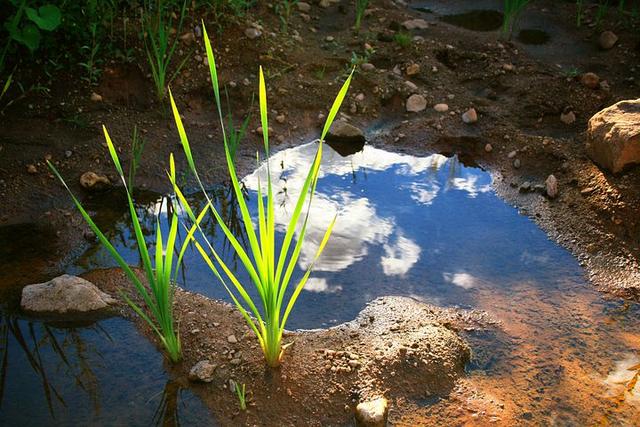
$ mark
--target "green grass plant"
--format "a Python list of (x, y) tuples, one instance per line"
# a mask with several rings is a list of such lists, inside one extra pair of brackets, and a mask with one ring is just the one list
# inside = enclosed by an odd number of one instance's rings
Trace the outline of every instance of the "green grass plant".
[(503, 12), (504, 16), (503, 20), (502, 33), (504, 37), (510, 38), (514, 28), (517, 19), (524, 8), (529, 2), (529, 0), (504, 0), (504, 5)]
[(410, 46), (412, 42), (412, 38), (411, 34), (401, 31), (400, 31), (395, 34), (393, 38), (395, 43), (399, 46), (403, 48), (406, 48)]
[[(266, 206), (263, 197), (262, 186), (259, 181), (257, 199), (258, 217), (255, 222), (251, 216), (235, 168), (226, 134), (220, 100), (220, 93), (214, 56), (206, 30), (203, 25), (204, 40), (223, 139), (228, 170), (245, 229), (248, 246), (246, 250), (228, 227), (212, 202), (200, 179), (180, 115), (171, 91), (169, 92), (174, 118), (188, 165), (207, 201), (207, 205), (203, 211), (208, 207), (247, 273), (259, 296), (256, 300), (248, 294), (248, 283), (241, 283), (232, 269), (227, 266), (200, 227), (201, 213), (197, 218), (173, 178), (174, 191), (184, 210), (193, 223), (201, 232), (202, 241), (191, 238), (199, 253), (226, 290), (258, 340), (268, 365), (272, 367), (279, 366), (286, 346), (281, 343), (288, 318), (316, 262), (326, 245), (335, 223), (335, 217), (328, 227), (312, 261), (303, 275), (294, 286), (290, 288), (292, 276), (299, 258), (309, 222), (310, 206), (316, 186), (321, 162), (324, 139), (346, 95), (353, 73), (346, 79), (329, 112), (317, 146), (317, 152), (311, 164), (280, 245), (276, 245), (275, 210), (275, 200), (272, 187), (269, 159), (269, 139), (266, 88), (263, 71), (259, 69), (259, 105), (267, 172), (266, 195)], [(172, 160), (170, 176), (175, 177), (175, 167)], [(293, 245), (293, 238), (297, 230), (298, 234), (297, 242)], [(286, 302), (288, 291), (292, 292)]]
[(150, 67), (155, 89), (156, 95), (159, 101), (163, 100), (166, 94), (166, 88), (170, 84), (180, 71), (188, 59), (189, 54), (181, 61), (171, 74), (169, 74), (169, 69), (179, 41), (178, 36), (181, 32), (186, 12), (186, 1), (184, 2), (180, 11), (179, 20), (173, 40), (170, 40), (170, 34), (173, 23), (171, 18), (167, 18), (168, 13), (162, 0), (158, 0), (156, 7), (157, 11), (154, 18), (149, 12), (143, 16), (143, 24), (145, 35), (144, 39), (148, 62)]
[(242, 411), (244, 411), (247, 409), (246, 402), (246, 385), (244, 384), (243, 383), (241, 387), (238, 383), (234, 382), (234, 390), (238, 399), (239, 406)]
[[(123, 184), (127, 197), (130, 214), (138, 248), (146, 279), (148, 283), (148, 289), (95, 223), (68, 186), (60, 174), (52, 164), (48, 162), (49, 167), (69, 193), (75, 205), (99, 240), (132, 282), (139, 296), (144, 303), (144, 309), (133, 301), (126, 293), (122, 293), (123, 298), (135, 312), (139, 316), (147, 323), (159, 338), (169, 358), (173, 362), (179, 361), (181, 354), (181, 344), (174, 317), (173, 304), (175, 276), (183, 254), (187, 246), (187, 240), (183, 243), (178, 262), (174, 262), (174, 254), (177, 244), (176, 239), (178, 228), (178, 217), (175, 212), (169, 213), (170, 221), (168, 236), (165, 242), (158, 218), (156, 223), (155, 244), (155, 265), (152, 264), (150, 252), (136, 210), (132, 196), (115, 148), (105, 126), (102, 126), (110, 155)], [(174, 175), (171, 181), (175, 181)]]
[(356, 0), (355, 4), (356, 6), (356, 12), (355, 29), (358, 33), (361, 27), (362, 19), (364, 16), (365, 11), (368, 6), (369, 2), (369, 0)]

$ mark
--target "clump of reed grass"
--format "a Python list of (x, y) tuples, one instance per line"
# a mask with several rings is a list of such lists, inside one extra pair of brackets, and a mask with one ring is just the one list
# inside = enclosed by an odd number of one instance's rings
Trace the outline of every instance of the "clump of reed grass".
[(355, 3), (356, 7), (356, 11), (355, 30), (358, 31), (360, 30), (361, 26), (362, 19), (364, 16), (365, 11), (368, 6), (369, 2), (369, 0), (356, 0)]
[(504, 37), (509, 38), (511, 37), (515, 24), (520, 14), (524, 8), (528, 4), (530, 0), (504, 0), (504, 5), (503, 12), (504, 16), (503, 20), (502, 33)]
[[(254, 301), (247, 291), (249, 284), (240, 282), (235, 273), (227, 266), (200, 227), (201, 215), (196, 217), (188, 202), (175, 182), (175, 167), (172, 160), (170, 174), (175, 192), (189, 218), (200, 231), (203, 243), (191, 237), (193, 243), (215, 276), (226, 290), (258, 340), (268, 365), (272, 367), (279, 367), (286, 345), (281, 344), (286, 323), (304, 286), (308, 279), (313, 267), (326, 245), (334, 225), (336, 218), (330, 223), (311, 263), (303, 275), (294, 286), (290, 289), (292, 276), (299, 258), (309, 222), (310, 206), (317, 183), (323, 148), (324, 139), (343, 101), (351, 81), (353, 71), (343, 84), (330, 110), (320, 137), (316, 154), (311, 164), (282, 241), (276, 244), (275, 214), (275, 201), (272, 186), (269, 159), (269, 134), (266, 89), (263, 71), (259, 69), (259, 106), (267, 171), (266, 206), (264, 202), (261, 182), (258, 186), (257, 202), (258, 218), (254, 224), (238, 179), (224, 125), (215, 60), (208, 36), (203, 24), (204, 41), (210, 70), (210, 74), (220, 122), (228, 170), (250, 247), (246, 250), (226, 225), (201, 182), (182, 121), (173, 96), (169, 93), (174, 118), (188, 165), (207, 201), (204, 211), (208, 208), (214, 216), (217, 223), (248, 273), (251, 282), (260, 297)], [(293, 243), (295, 231), (299, 232), (297, 242)], [(285, 298), (289, 290), (293, 291), (286, 302)], [(302, 213), (306, 205), (306, 213)]]
[[(130, 279), (144, 304), (142, 307), (135, 303), (125, 292), (121, 293), (124, 299), (135, 312), (139, 316), (147, 323), (159, 338), (169, 358), (173, 362), (179, 361), (181, 354), (181, 344), (175, 321), (173, 307), (175, 275), (188, 242), (183, 243), (178, 262), (174, 262), (174, 252), (177, 246), (178, 217), (175, 211), (169, 214), (170, 222), (168, 235), (165, 242), (158, 218), (156, 222), (155, 243), (155, 260), (153, 264), (149, 249), (136, 210), (129, 186), (115, 148), (105, 126), (102, 127), (111, 158), (123, 184), (127, 198), (129, 210), (139, 252), (148, 286), (147, 287), (110, 242), (103, 232), (98, 227), (68, 186), (63, 178), (51, 162), (47, 162), (49, 167), (69, 193), (75, 205), (99, 240)], [(171, 178), (175, 182), (175, 175)], [(192, 228), (191, 234), (196, 230)]]

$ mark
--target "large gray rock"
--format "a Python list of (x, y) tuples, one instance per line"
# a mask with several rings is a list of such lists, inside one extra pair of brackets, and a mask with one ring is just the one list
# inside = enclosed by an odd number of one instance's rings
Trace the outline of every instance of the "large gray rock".
[(83, 313), (105, 309), (116, 302), (112, 297), (101, 291), (92, 283), (79, 277), (70, 275), (62, 275), (48, 282), (30, 285), (22, 289), (21, 306), (23, 310), (32, 312), (49, 313)]
[(640, 99), (621, 101), (597, 113), (589, 120), (587, 136), (587, 152), (591, 159), (600, 166), (614, 173), (620, 172), (629, 165), (640, 164)]

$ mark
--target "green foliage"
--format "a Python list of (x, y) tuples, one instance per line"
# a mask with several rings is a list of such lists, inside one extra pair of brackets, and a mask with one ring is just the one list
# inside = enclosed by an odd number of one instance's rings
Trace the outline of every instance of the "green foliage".
[(584, 12), (584, 0), (577, 0), (576, 3), (576, 26), (579, 27), (581, 26)]
[(46, 31), (50, 32), (55, 30), (60, 26), (62, 14), (60, 10), (57, 6), (50, 4), (45, 4), (35, 8), (34, 2), (27, 0), (8, 0), (16, 9), (15, 13), (8, 18), (4, 24), (4, 28), (8, 31), (10, 39), (27, 47), (32, 53), (40, 47), (41, 35), (40, 31)]
[[(103, 127), (105, 137), (111, 158), (122, 181), (127, 197), (131, 217), (140, 256), (148, 285), (148, 289), (94, 222), (70, 189), (56, 168), (48, 161), (48, 165), (54, 174), (61, 182), (69, 193), (75, 205), (96, 236), (132, 282), (139, 296), (144, 303), (145, 310), (123, 293), (123, 297), (130, 306), (151, 328), (156, 333), (172, 362), (177, 362), (181, 356), (181, 348), (180, 339), (176, 328), (173, 311), (174, 282), (178, 267), (189, 239), (195, 229), (190, 230), (180, 252), (178, 262), (174, 264), (174, 255), (178, 226), (178, 217), (175, 212), (169, 213), (170, 225), (168, 236), (165, 243), (158, 219), (156, 224), (155, 247), (155, 265), (152, 265), (150, 254), (139, 220), (131, 193), (115, 148), (105, 127)], [(171, 180), (175, 181), (174, 175)]]
[(411, 34), (405, 32), (399, 31), (401, 32), (397, 32), (394, 36), (394, 42), (403, 48), (406, 48), (410, 46), (412, 42), (412, 38)]
[(510, 38), (514, 28), (517, 19), (522, 11), (526, 6), (529, 2), (529, 0), (504, 0), (504, 9), (503, 11), (504, 17), (502, 29), (502, 33), (504, 37)]
[[(309, 217), (309, 208), (316, 187), (322, 155), (323, 141), (339, 109), (348, 89), (352, 75), (348, 77), (338, 94), (329, 113), (318, 144), (318, 149), (300, 193), (282, 242), (276, 246), (275, 211), (275, 202), (271, 181), (269, 158), (269, 134), (268, 129), (266, 89), (262, 67), (259, 72), (259, 104), (267, 171), (266, 196), (265, 206), (260, 182), (257, 197), (258, 218), (255, 223), (249, 212), (230, 152), (220, 101), (220, 94), (214, 55), (205, 28), (204, 38), (213, 89), (222, 131), (228, 170), (246, 232), (249, 247), (247, 251), (230, 230), (215, 207), (201, 182), (175, 100), (169, 91), (174, 118), (189, 167), (207, 200), (206, 206), (213, 214), (220, 228), (248, 273), (251, 281), (259, 295), (259, 300), (255, 302), (247, 292), (247, 284), (242, 284), (207, 238), (199, 225), (201, 218), (196, 216), (173, 179), (174, 190), (185, 212), (193, 223), (201, 232), (205, 247), (197, 240), (191, 239), (204, 260), (226, 290), (258, 339), (268, 365), (274, 367), (279, 365), (285, 348), (282, 344), (282, 337), (287, 320), (318, 258), (326, 245), (335, 222), (335, 218), (328, 227), (312, 262), (298, 283), (294, 287), (285, 305), (285, 299), (305, 238)], [(298, 231), (298, 240), (292, 248), (293, 236)], [(171, 165), (171, 176), (175, 177), (174, 165)], [(306, 203), (307, 213), (302, 215)], [(229, 282), (222, 277), (223, 273)]]
[(358, 31), (360, 30), (361, 26), (362, 19), (364, 15), (365, 11), (368, 6), (369, 2), (369, 0), (357, 0), (355, 1), (356, 11), (355, 30)]
[(101, 71), (97, 65), (103, 61), (97, 58), (97, 55), (101, 45), (98, 43), (96, 38), (97, 24), (93, 23), (90, 28), (92, 39), (91, 45), (86, 45), (82, 46), (81, 50), (86, 53), (86, 61), (78, 64), (86, 70), (86, 76), (82, 78), (90, 84), (96, 84), (101, 73)]
[(184, 2), (180, 11), (176, 34), (170, 42), (170, 34), (173, 23), (171, 16), (162, 0), (158, 0), (156, 7), (157, 9), (154, 17), (150, 12), (151, 8), (147, 6), (147, 11), (143, 17), (143, 22), (145, 34), (144, 39), (148, 62), (150, 67), (157, 97), (160, 101), (164, 99), (166, 92), (166, 88), (181, 70), (189, 57), (188, 55), (182, 60), (171, 74), (168, 74), (170, 65), (178, 43), (178, 36), (181, 32), (186, 10), (186, 0)]
[(602, 21), (606, 15), (609, 7), (609, 0), (599, 0), (595, 18), (595, 26), (600, 27), (602, 23)]

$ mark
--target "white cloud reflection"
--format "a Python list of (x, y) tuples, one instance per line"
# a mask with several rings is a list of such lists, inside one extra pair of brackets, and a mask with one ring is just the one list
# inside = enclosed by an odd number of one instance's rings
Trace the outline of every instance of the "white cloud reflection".
[(334, 293), (338, 292), (342, 290), (342, 285), (330, 285), (326, 278), (322, 278), (310, 277), (305, 285), (304, 290), (311, 292), (318, 293)]
[[(377, 211), (376, 207), (357, 186), (340, 186), (339, 192), (320, 185), (314, 197), (307, 233), (299, 261), (300, 268), (306, 269), (315, 255), (316, 250), (329, 224), (338, 212), (339, 216), (330, 239), (320, 260), (316, 264), (313, 270), (334, 272), (345, 269), (367, 256), (371, 245), (382, 245), (385, 253), (379, 259), (385, 275), (404, 275), (419, 261), (421, 248), (398, 230), (394, 216), (384, 217)], [(359, 179), (367, 173), (383, 171), (393, 168), (395, 175), (416, 177), (416, 183), (389, 191), (409, 191), (413, 200), (420, 204), (432, 204), (441, 190), (436, 173), (449, 159), (437, 154), (426, 157), (419, 157), (398, 153), (394, 153), (367, 146), (360, 152), (348, 157), (342, 157), (325, 144), (319, 177), (336, 176), (346, 180)], [(280, 176), (273, 182), (276, 201), (276, 228), (283, 233), (289, 221), (297, 198), (317, 148), (316, 143), (309, 143), (275, 153), (271, 159), (272, 177)], [(457, 179), (452, 176), (448, 181), (448, 187), (468, 192), (472, 198), (490, 186), (478, 186), (475, 177)], [(267, 169), (265, 163), (243, 180), (249, 190), (257, 191), (259, 181), (265, 191)], [(313, 291), (324, 291), (326, 283), (317, 278), (307, 289)]]
[(443, 274), (443, 278), (446, 282), (462, 288), (467, 290), (475, 287), (478, 281), (477, 278), (467, 273), (451, 273), (445, 272)]

